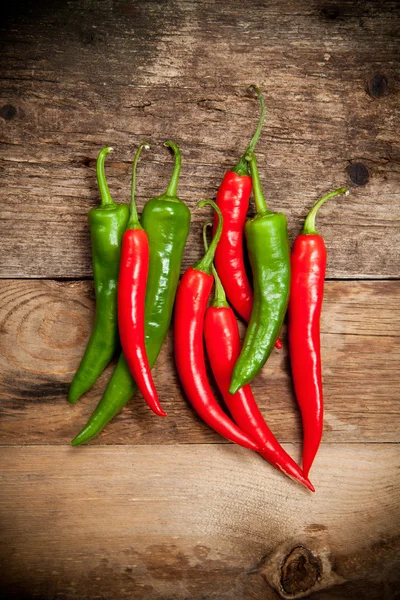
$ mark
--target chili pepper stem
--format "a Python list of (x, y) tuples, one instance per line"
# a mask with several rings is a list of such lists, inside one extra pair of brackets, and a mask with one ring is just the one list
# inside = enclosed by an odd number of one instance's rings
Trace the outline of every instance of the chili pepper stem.
[(214, 201), (210, 200), (202, 200), (197, 203), (198, 207), (202, 208), (207, 205), (211, 205), (218, 215), (218, 223), (216, 232), (209, 246), (207, 251), (201, 260), (192, 267), (196, 270), (199, 270), (208, 274), (212, 274), (212, 269), (215, 252), (219, 241), (221, 236), (223, 225), (223, 219), (222, 214), (219, 208)]
[(259, 89), (256, 85), (252, 85), (249, 87), (249, 91), (253, 91), (256, 93), (260, 103), (261, 109), (261, 113), (258, 125), (256, 130), (251, 140), (244, 153), (240, 159), (238, 163), (231, 171), (239, 175), (248, 175), (249, 173), (248, 167), (245, 156), (249, 152), (253, 152), (260, 136), (262, 128), (264, 123), (265, 117), (265, 103), (263, 97)]
[(345, 187), (342, 187), (329, 193), (324, 196), (319, 200), (315, 204), (310, 211), (306, 218), (302, 232), (302, 234), (309, 235), (318, 235), (315, 225), (315, 221), (317, 213), (320, 207), (328, 200), (334, 197), (343, 193), (347, 195), (350, 193)]
[(169, 147), (173, 151), (175, 158), (175, 162), (173, 171), (166, 191), (164, 195), (168, 197), (175, 198), (177, 195), (177, 191), (180, 173), (181, 167), (181, 154), (179, 149), (177, 145), (171, 140), (167, 140), (164, 144), (164, 146)]
[(132, 172), (131, 196), (130, 213), (130, 218), (127, 226), (127, 230), (142, 229), (138, 217), (135, 199), (136, 181), (136, 175), (137, 165), (141, 153), (143, 148), (149, 150), (151, 145), (146, 142), (141, 144), (136, 152), (133, 163)]
[(268, 208), (263, 194), (255, 155), (253, 151), (248, 151), (250, 152), (246, 152), (245, 157), (246, 161), (248, 161), (250, 168), (252, 179), (254, 198), (257, 212), (260, 216), (272, 213)]
[[(218, 308), (225, 307), (230, 308), (230, 307), (227, 301), (225, 291), (222, 285), (221, 281), (215, 268), (213, 263), (212, 266), (212, 273), (214, 277), (215, 289), (213, 303), (212, 301), (212, 306)], [(208, 227), (212, 227), (213, 223), (209, 222), (204, 225), (203, 230), (203, 239), (205, 251), (209, 250), (208, 249), (208, 245), (206, 232)]]
[(105, 159), (109, 153), (113, 151), (113, 147), (105, 147), (99, 152), (98, 157), (96, 163), (96, 173), (98, 185), (99, 188), (101, 201), (100, 204), (101, 207), (112, 206), (116, 206), (111, 196), (105, 175), (104, 165)]

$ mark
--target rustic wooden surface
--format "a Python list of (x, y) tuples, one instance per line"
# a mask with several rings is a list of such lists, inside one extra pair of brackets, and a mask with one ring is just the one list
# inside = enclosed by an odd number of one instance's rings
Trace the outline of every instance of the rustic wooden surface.
[[(0, 382), (3, 398), (0, 425), (0, 444), (20, 443), (31, 444), (67, 444), (86, 422), (100, 398), (113, 369), (114, 362), (86, 397), (73, 406), (65, 402), (69, 384), (82, 356), (91, 327), (94, 313), (93, 282), (61, 282), (34, 280), (3, 280), (0, 284), (0, 321), (3, 333), (0, 342)], [(321, 324), (321, 335), (326, 409), (324, 442), (400, 442), (398, 407), (400, 384), (398, 373), (400, 358), (400, 281), (377, 282), (328, 281)], [(173, 339), (170, 333), (153, 372), (160, 399), (168, 415), (168, 419), (159, 419), (151, 412), (139, 393), (92, 444), (151, 444), (170, 443), (175, 444), (220, 442), (221, 438), (201, 422), (193, 412), (183, 395), (172, 361)], [(301, 424), (291, 385), (287, 347), (286, 343), (283, 350), (274, 352), (253, 386), (261, 407), (272, 429), (281, 441), (301, 441)], [(282, 340), (286, 342), (286, 330)]]
[[(0, 598), (52, 600), (266, 600), (284, 598), (394, 600), (400, 597), (399, 432), (399, 218), (400, 214), (399, 93), (400, 11), (398, 1), (269, 1), (78, 0), (74, 3), (19, 0), (9, 5), (1, 21), (0, 111), (2, 206), (0, 217), (0, 438), (1, 450), (0, 539), (1, 573)], [(311, 204), (325, 192), (346, 183), (352, 193), (327, 204), (317, 220), (329, 254), (322, 332), (326, 416), (323, 442), (311, 475), (318, 492), (310, 494), (275, 471), (260, 458), (223, 441), (199, 421), (184, 399), (173, 367), (171, 334), (153, 371), (168, 418), (153, 417), (138, 395), (89, 447), (73, 449), (68, 444), (94, 408), (111, 373), (111, 366), (89, 394), (73, 408), (66, 403), (67, 387), (86, 343), (93, 317), (92, 275), (86, 214), (98, 201), (94, 167), (99, 148), (110, 144), (116, 149), (106, 162), (110, 188), (117, 202), (129, 200), (130, 161), (139, 141), (150, 140), (153, 150), (142, 159), (138, 175), (138, 205), (164, 190), (173, 160), (161, 143), (171, 137), (182, 147), (183, 166), (179, 192), (193, 210), (191, 232), (182, 270), (201, 254), (200, 229), (207, 213), (194, 208), (199, 198), (214, 197), (224, 171), (235, 163), (257, 121), (258, 103), (245, 91), (250, 83), (258, 83), (265, 95), (269, 115), (257, 152), (266, 197), (272, 208), (287, 213), (292, 240)], [(277, 436), (296, 459), (300, 457), (301, 424), (291, 388), (287, 350), (275, 351), (254, 386), (261, 409)]]
[[(2, 508), (10, 514), (3, 524), (2, 560), (7, 567), (6, 597), (75, 598), (221, 598), (228, 600), (246, 598), (279, 599), (276, 588), (284, 598), (290, 598), (295, 590), (313, 588), (317, 598), (387, 598), (397, 588), (400, 553), (398, 522), (400, 517), (398, 479), (399, 455), (394, 444), (324, 444), (314, 470), (314, 480), (319, 490), (314, 496), (265, 466), (259, 457), (231, 445), (194, 445), (179, 447), (136, 446), (71, 449), (67, 447), (10, 447), (0, 449), (4, 481)], [(302, 550), (303, 564), (297, 569), (296, 560), (295, 548)], [(292, 444), (285, 448), (295, 454)]]

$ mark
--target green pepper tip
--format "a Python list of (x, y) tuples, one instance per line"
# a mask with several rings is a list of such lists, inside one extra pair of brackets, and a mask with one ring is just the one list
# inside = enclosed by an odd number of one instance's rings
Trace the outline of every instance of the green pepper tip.
[(241, 387), (240, 383), (234, 382), (232, 379), (232, 381), (229, 388), (229, 393), (232, 395), (236, 394), (242, 386)]
[(70, 442), (71, 446), (76, 447), (89, 440), (85, 437), (86, 430), (86, 426), (82, 431), (77, 434), (74, 439)]

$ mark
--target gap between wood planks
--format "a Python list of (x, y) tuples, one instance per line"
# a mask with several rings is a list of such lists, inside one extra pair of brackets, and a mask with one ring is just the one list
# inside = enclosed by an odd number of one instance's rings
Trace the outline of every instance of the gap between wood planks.
[[(28, 276), (20, 277), (5, 276), (0, 278), (0, 280), (14, 280), (19, 281), (23, 280), (34, 281), (72, 282), (87, 281), (93, 282), (93, 277), (89, 276), (73, 277), (45, 277), (47, 276), (39, 277), (26, 277)], [(367, 281), (365, 282), (382, 281), (400, 281), (400, 276), (386, 276), (382, 277), (372, 276), (366, 276), (364, 277), (342, 277), (338, 278), (330, 277), (325, 278), (325, 282), (360, 282)]]

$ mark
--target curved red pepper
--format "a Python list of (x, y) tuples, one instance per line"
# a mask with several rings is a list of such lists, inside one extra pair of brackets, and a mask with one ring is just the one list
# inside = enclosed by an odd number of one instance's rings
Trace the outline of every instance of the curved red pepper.
[(233, 369), (240, 352), (240, 339), (237, 323), (232, 309), (228, 306), (210, 306), (207, 310), (205, 320), (204, 330), (207, 352), (216, 382), (223, 396), (225, 402), (233, 418), (239, 427), (254, 439), (260, 448), (259, 452), (267, 461), (290, 477), (306, 486), (310, 491), (315, 491), (311, 483), (303, 474), (299, 467), (280, 445), (267, 425), (258, 407), (249, 384), (245, 385), (233, 395), (229, 393), (229, 388)]
[[(260, 448), (251, 438), (238, 427), (233, 422), (222, 410), (213, 394), (207, 377), (204, 353), (203, 334), (205, 312), (213, 283), (214, 279), (210, 272), (215, 250), (215, 243), (220, 232), (220, 228), (211, 243), (206, 255), (201, 261), (187, 270), (182, 278), (178, 288), (175, 302), (174, 345), (175, 360), (180, 380), (185, 392), (193, 407), (202, 419), (219, 434), (231, 441), (257, 452)], [(215, 204), (211, 203), (217, 211)]]
[(291, 278), (290, 299), (288, 309), (288, 326), (290, 361), (295, 392), (302, 416), (303, 432), (303, 458), (302, 463), (304, 475), (308, 475), (321, 441), (323, 426), (323, 402), (320, 345), (320, 319), (323, 297), (326, 266), (326, 249), (324, 241), (315, 228), (315, 218), (317, 211), (323, 202), (346, 191), (344, 187), (327, 194), (316, 203), (306, 219), (303, 231), (295, 240), (291, 256)]
[(144, 317), (145, 300), (149, 258), (149, 249), (147, 235), (139, 223), (134, 199), (136, 172), (136, 166), (143, 147), (150, 147), (146, 144), (142, 144), (136, 153), (133, 165), (132, 180), (132, 192), (131, 215), (127, 228), (123, 237), (118, 285), (118, 321), (121, 346), (128, 366), (145, 400), (149, 406), (157, 415), (166, 416), (161, 407), (158, 398), (145, 348)]
[(213, 282), (213, 276), (191, 267), (184, 274), (178, 288), (175, 305), (174, 346), (175, 360), (180, 380), (187, 396), (199, 416), (212, 428), (221, 435), (231, 441), (257, 452), (259, 448), (256, 443), (237, 427), (222, 410), (213, 394), (207, 377), (203, 345), (203, 330), (205, 313)]
[[(304, 477), (300, 468), (282, 448), (268, 427), (256, 403), (249, 384), (245, 385), (233, 395), (229, 393), (230, 382), (235, 364), (240, 352), (240, 340), (238, 327), (234, 313), (227, 301), (224, 289), (214, 268), (215, 290), (213, 303), (206, 311), (204, 334), (208, 356), (215, 379), (227, 406), (233, 418), (239, 426), (251, 436), (260, 446), (259, 453), (274, 466), (304, 485), (311, 491), (315, 491), (310, 481)], [(207, 224), (203, 229), (203, 236), (205, 248), (207, 248), (206, 232)]]

